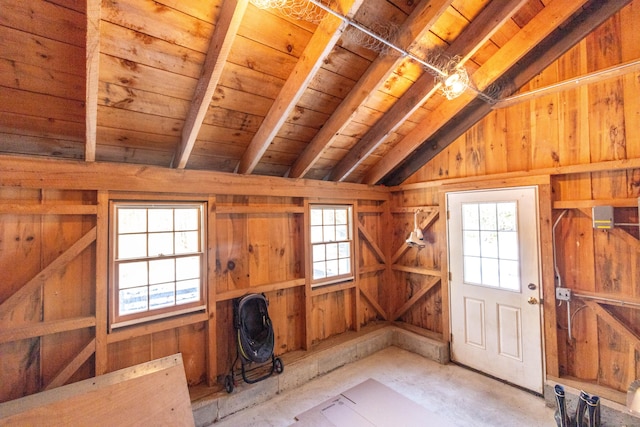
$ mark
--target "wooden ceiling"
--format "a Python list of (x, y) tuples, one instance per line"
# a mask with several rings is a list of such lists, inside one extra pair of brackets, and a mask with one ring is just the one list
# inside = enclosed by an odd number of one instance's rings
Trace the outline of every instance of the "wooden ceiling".
[(328, 13), (318, 25), (273, 9), (259, 9), (247, 0), (21, 0), (0, 0), (0, 153), (107, 162), (118, 162), (237, 173), (391, 185), (401, 183), (432, 157), (605, 20), (630, 0), (332, 0), (331, 7), (357, 24), (370, 29), (394, 28), (387, 37), (397, 46), (419, 58), (460, 57), (475, 87), (452, 101), (442, 96), (432, 73), (410, 57), (368, 48), (353, 25)]

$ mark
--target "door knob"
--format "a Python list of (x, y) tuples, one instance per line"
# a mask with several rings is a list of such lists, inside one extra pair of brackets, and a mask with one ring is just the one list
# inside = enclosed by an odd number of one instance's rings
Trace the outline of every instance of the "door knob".
[(530, 296), (527, 302), (532, 305), (534, 305), (538, 304), (538, 302), (537, 298), (536, 298), (532, 296), (531, 298)]

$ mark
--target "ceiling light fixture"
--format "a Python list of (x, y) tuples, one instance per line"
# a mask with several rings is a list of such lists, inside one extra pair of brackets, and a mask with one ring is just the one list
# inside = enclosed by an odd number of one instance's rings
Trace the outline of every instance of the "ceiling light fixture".
[[(474, 89), (470, 86), (468, 72), (458, 63), (454, 62), (454, 59), (450, 60), (447, 68), (443, 70), (407, 51), (393, 44), (387, 40), (349, 18), (342, 15), (318, 0), (250, 0), (250, 2), (260, 8), (276, 8), (283, 11), (286, 15), (288, 10), (293, 10), (300, 9), (302, 5), (314, 5), (318, 8), (340, 19), (344, 22), (369, 36), (391, 50), (398, 52), (404, 57), (408, 57), (420, 64), (428, 71), (435, 75), (436, 82), (441, 85), (441, 89), (443, 94), (446, 98), (451, 100), (462, 94), (468, 88)], [(301, 14), (288, 12), (292, 16), (296, 16)], [(483, 95), (479, 91), (475, 90), (479, 95)], [(304, 16), (298, 16), (300, 18), (305, 20)]]
[(442, 83), (442, 91), (445, 97), (450, 100), (460, 96), (469, 86), (469, 78), (466, 69), (460, 67), (456, 67), (448, 73), (446, 77), (439, 77)]

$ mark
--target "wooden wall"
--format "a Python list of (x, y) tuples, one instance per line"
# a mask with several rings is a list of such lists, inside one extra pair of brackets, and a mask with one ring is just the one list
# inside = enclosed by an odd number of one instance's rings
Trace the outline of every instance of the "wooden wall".
[[(95, 163), (31, 160), (0, 156), (0, 355), (0, 398), (1, 402), (179, 352), (183, 357), (188, 385), (215, 383), (218, 376), (227, 374), (236, 355), (231, 300), (250, 292), (265, 292), (275, 331), (277, 355), (308, 349), (327, 338), (383, 318), (386, 269), (383, 226), (388, 209), (388, 190), (366, 186), (211, 173)], [(132, 197), (190, 198), (208, 203), (208, 311), (106, 333), (106, 290), (109, 198)], [(306, 274), (305, 228), (308, 202), (354, 203), (354, 233), (357, 260), (355, 281), (312, 290)], [(260, 196), (267, 188), (273, 196)]]
[[(640, 69), (637, 65), (630, 73), (584, 85), (574, 85), (560, 91), (533, 98), (506, 108), (498, 108), (449, 146), (401, 186), (393, 190), (392, 207), (440, 205), (440, 191), (452, 185), (478, 189), (486, 185), (514, 185), (525, 182), (530, 174), (550, 176), (551, 189), (541, 202), (551, 204), (553, 221), (566, 211), (558, 223), (556, 252), (562, 284), (579, 294), (598, 297), (597, 299), (575, 298), (571, 308), (573, 318), (572, 337), (568, 337), (566, 305), (545, 304), (545, 317), (557, 320), (546, 331), (547, 375), (581, 387), (589, 387), (617, 400), (623, 400), (622, 393), (611, 393), (607, 390), (625, 391), (631, 381), (640, 377), (640, 283), (638, 226), (620, 226), (610, 231), (595, 231), (592, 226), (591, 207), (595, 205), (614, 205), (617, 223), (637, 223), (640, 188)], [(636, 28), (640, 18), (640, 1), (635, 0), (540, 74), (520, 91), (524, 93), (611, 67), (640, 60), (640, 34)], [(438, 311), (440, 301), (423, 299), (414, 309), (420, 316), (405, 316), (406, 321), (418, 326), (432, 328), (428, 323), (430, 313)], [(411, 264), (437, 264), (437, 250), (445, 251), (444, 226), (440, 224), (440, 232), (435, 239), (435, 247), (407, 261)], [(550, 224), (545, 224), (547, 232), (542, 236), (543, 256), (553, 252)], [(410, 294), (413, 286), (410, 275), (405, 275), (404, 287), (400, 278), (397, 292)], [(553, 274), (545, 274), (546, 300), (553, 299)], [(394, 229), (407, 231), (406, 219), (396, 221)]]

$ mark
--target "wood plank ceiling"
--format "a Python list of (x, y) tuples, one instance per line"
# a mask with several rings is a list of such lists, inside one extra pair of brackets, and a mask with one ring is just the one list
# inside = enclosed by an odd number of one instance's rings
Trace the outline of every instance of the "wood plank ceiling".
[[(495, 107), (486, 95), (497, 101), (510, 95), (607, 18), (630, 0), (331, 0), (330, 7), (348, 20), (315, 9), (324, 18), (316, 24), (278, 9), (260, 9), (248, 0), (207, 0), (186, 2), (177, 0), (0, 0), (0, 153), (98, 161), (133, 163), (178, 168), (337, 181), (398, 184)], [(383, 35), (403, 50), (428, 62), (457, 57), (466, 69), (475, 88), (450, 101), (442, 96), (433, 74), (409, 56), (382, 50), (349, 21)], [(305, 0), (287, 0), (300, 7), (309, 8)]]

